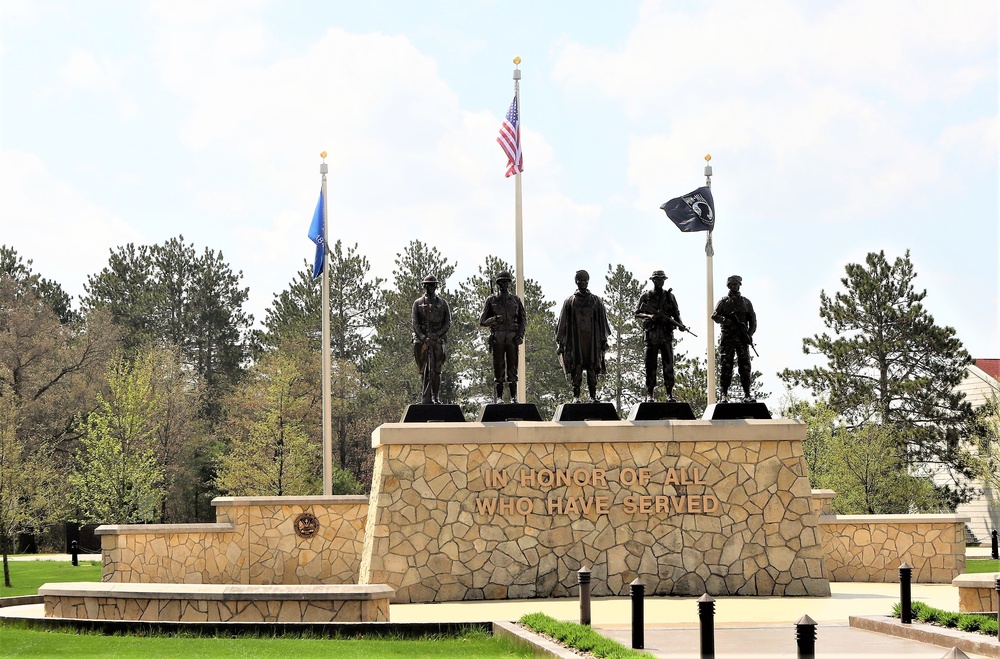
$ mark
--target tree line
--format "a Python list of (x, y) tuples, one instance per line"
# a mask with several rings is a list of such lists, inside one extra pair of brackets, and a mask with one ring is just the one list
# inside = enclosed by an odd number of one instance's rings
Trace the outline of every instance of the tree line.
[[(285, 289), (274, 295), (259, 328), (244, 309), (249, 291), (218, 250), (196, 248), (180, 236), (157, 245), (127, 245), (112, 250), (105, 268), (87, 277), (77, 306), (58, 283), (42, 277), (13, 247), (0, 246), (0, 525), (5, 555), (14, 534), (60, 519), (113, 523), (211, 521), (211, 498), (220, 495), (300, 495), (321, 493), (321, 291), (306, 261)], [(845, 487), (843, 473), (857, 474), (858, 446), (876, 444), (908, 486), (927, 482), (914, 468), (934, 461), (968, 473), (984, 467), (959, 439), (984, 436), (983, 423), (953, 391), (969, 359), (951, 328), (938, 327), (922, 307), (923, 294), (914, 293), (909, 255), (889, 265), (882, 254), (870, 254), (865, 265), (849, 264), (844, 292), (821, 296), (820, 318), (834, 333), (805, 338), (804, 349), (828, 360), (826, 366), (780, 373), (785, 382), (812, 390), (814, 402), (790, 401), (786, 412), (809, 422), (808, 461), (814, 484)], [(369, 487), (373, 458), (369, 435), (381, 423), (399, 420), (404, 407), (419, 398), (420, 379), (412, 360), (410, 309), (425, 275), (435, 273), (454, 313), (442, 383), (442, 399), (459, 403), (470, 419), (492, 396), (492, 367), (478, 318), (496, 272), (513, 270), (505, 260), (490, 254), (466, 280), (453, 282), (457, 264), (426, 243), (414, 239), (397, 254), (390, 279), (375, 276), (357, 246), (332, 245), (329, 262), (335, 493), (359, 493)], [(607, 374), (601, 381), (600, 397), (614, 402), (622, 414), (644, 398), (642, 325), (634, 319), (634, 305), (646, 285), (620, 264), (608, 266), (603, 295), (612, 329)], [(555, 307), (535, 280), (524, 281), (528, 325), (525, 339), (527, 399), (549, 417), (569, 389), (554, 351)], [(706, 358), (676, 351), (676, 398), (690, 402), (699, 415), (707, 403)], [(851, 506), (875, 508), (888, 499), (894, 507), (939, 505), (941, 494), (933, 489), (926, 502), (907, 489), (901, 500), (872, 493)], [(754, 395), (766, 399), (756, 372)]]

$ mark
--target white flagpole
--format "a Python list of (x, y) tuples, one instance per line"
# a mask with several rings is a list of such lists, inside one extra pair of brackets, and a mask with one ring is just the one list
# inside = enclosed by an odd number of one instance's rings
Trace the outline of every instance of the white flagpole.
[(330, 325), (329, 274), (328, 222), (327, 178), (328, 166), (325, 162), (326, 151), (320, 154), (324, 160), (321, 164), (323, 207), (323, 265), (321, 290), (322, 318), (322, 390), (323, 404), (322, 408), (323, 464), (323, 493), (327, 496), (332, 495), (332, 441), (331, 430), (332, 414)]
[[(525, 298), (523, 256), (522, 201), (521, 172), (517, 171), (515, 175), (515, 238), (516, 244), (515, 261), (516, 293), (523, 303)], [(526, 403), (526, 343), (522, 343), (519, 350), (518, 359), (518, 374), (517, 392), (518, 402)], [(520, 148), (520, 129), (522, 122), (522, 111), (519, 96), (519, 84), (521, 73), (518, 67), (521, 61), (520, 57), (515, 57), (513, 61), (515, 65), (513, 73), (516, 106), (518, 111), (518, 144)]]
[[(705, 249), (707, 273), (707, 329), (706, 333), (707, 339), (707, 401), (710, 405), (716, 403), (716, 378), (715, 331), (714, 322), (712, 318), (714, 311), (714, 301), (713, 262), (714, 250), (712, 242), (712, 230), (708, 232)], [(706, 164), (705, 168), (706, 184), (711, 189), (712, 168), (710, 164), (711, 155), (705, 155)]]

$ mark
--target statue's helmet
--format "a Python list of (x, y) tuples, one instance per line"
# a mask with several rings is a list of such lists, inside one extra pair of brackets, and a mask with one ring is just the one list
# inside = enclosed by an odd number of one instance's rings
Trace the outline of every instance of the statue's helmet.
[(421, 283), (423, 285), (432, 284), (436, 286), (439, 284), (438, 280), (435, 275), (431, 274), (425, 277)]
[(498, 283), (504, 281), (511, 282), (513, 279), (512, 275), (507, 271), (500, 271), (495, 277), (495, 281)]
[(738, 275), (733, 275), (727, 278), (727, 286), (734, 283), (742, 285), (742, 277)]
[(583, 279), (589, 282), (590, 278), (589, 273), (585, 270), (580, 270), (576, 271), (575, 276), (575, 280)]
[(648, 279), (653, 280), (665, 280), (668, 279), (663, 270), (655, 270)]

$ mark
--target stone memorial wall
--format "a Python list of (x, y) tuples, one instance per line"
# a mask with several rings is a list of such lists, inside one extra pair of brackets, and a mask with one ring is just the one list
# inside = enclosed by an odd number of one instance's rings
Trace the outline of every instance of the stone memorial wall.
[(738, 421), (608, 422), (515, 422), (500, 424), (385, 424), (373, 433), (376, 461), (360, 571), (360, 584), (386, 583), (396, 590), (396, 603), (565, 596), (572, 593), (580, 567), (591, 568), (593, 595), (624, 595), (633, 579), (641, 578), (649, 595), (830, 595), (829, 582), (824, 578), (822, 549), (801, 447), (805, 425), (787, 420)]

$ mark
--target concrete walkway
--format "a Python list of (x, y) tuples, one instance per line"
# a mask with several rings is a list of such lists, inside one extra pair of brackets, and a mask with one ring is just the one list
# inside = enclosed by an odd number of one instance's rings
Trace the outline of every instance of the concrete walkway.
[[(716, 655), (719, 659), (745, 657), (797, 657), (794, 623), (806, 613), (817, 622), (817, 658), (879, 658), (906, 657), (933, 659), (944, 657), (949, 649), (848, 627), (848, 616), (887, 616), (899, 598), (899, 584), (832, 583), (830, 598), (790, 597), (719, 597), (716, 602)], [(515, 621), (526, 613), (541, 612), (560, 620), (579, 621), (580, 611), (578, 599), (567, 598), (425, 604), (393, 604), (390, 608), (391, 622), (431, 622)], [(699, 637), (696, 598), (648, 597), (644, 600), (645, 620), (645, 650), (657, 657), (699, 657)], [(631, 601), (626, 597), (593, 599), (590, 619), (595, 629), (627, 646), (631, 646)], [(945, 610), (958, 611), (958, 589), (948, 584), (913, 584), (912, 598)], [(32, 618), (44, 616), (42, 604), (0, 608), (0, 617)], [(68, 556), (17, 557), (21, 560), (70, 560)], [(969, 558), (989, 558), (989, 547), (970, 551)], [(974, 659), (984, 655), (967, 654)]]

